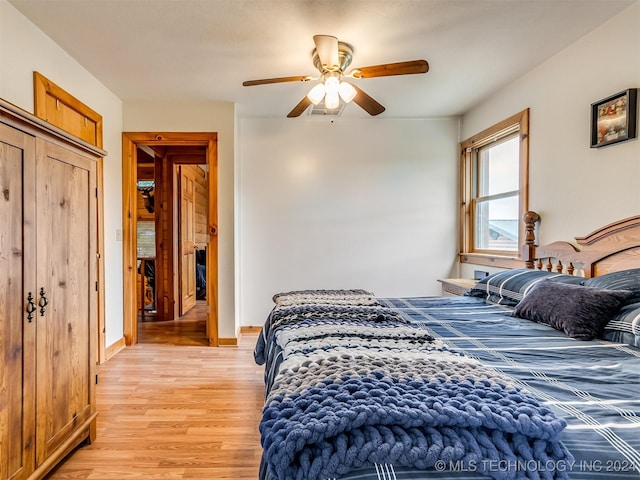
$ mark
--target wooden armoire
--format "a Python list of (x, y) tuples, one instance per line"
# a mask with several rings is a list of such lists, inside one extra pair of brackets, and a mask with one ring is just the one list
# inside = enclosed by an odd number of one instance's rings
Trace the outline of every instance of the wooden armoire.
[(6, 102), (0, 100), (0, 480), (40, 479), (80, 443), (95, 439), (96, 333), (97, 284), (96, 233), (96, 161), (106, 153)]

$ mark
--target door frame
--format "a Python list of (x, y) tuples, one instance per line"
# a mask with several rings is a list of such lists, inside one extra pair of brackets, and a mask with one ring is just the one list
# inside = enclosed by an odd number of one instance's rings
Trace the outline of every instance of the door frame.
[(208, 174), (208, 211), (207, 215), (208, 229), (206, 298), (207, 305), (206, 333), (210, 346), (218, 346), (218, 287), (217, 198), (217, 132), (122, 132), (122, 158), (123, 230), (122, 234), (123, 246), (123, 332), (126, 346), (138, 343), (137, 318), (137, 285), (136, 281), (137, 265), (137, 240), (136, 236), (137, 226), (137, 147), (142, 146), (206, 146), (206, 162)]

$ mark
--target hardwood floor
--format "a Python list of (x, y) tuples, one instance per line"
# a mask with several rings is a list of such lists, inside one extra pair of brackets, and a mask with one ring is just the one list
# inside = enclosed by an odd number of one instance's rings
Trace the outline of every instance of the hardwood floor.
[[(258, 428), (264, 397), (263, 368), (255, 364), (252, 353), (257, 335), (246, 335), (240, 338), (239, 346), (214, 348), (189, 344), (177, 346), (176, 342), (197, 342), (199, 333), (188, 335), (161, 334), (161, 326), (146, 330), (155, 323), (150, 322), (143, 327), (145, 342), (125, 349), (105, 364), (98, 367), (99, 381), (97, 392), (98, 419), (96, 440), (92, 444), (79, 448), (49, 476), (47, 480), (78, 479), (109, 480), (150, 479), (218, 479), (253, 480), (257, 478), (261, 451)], [(163, 322), (169, 332), (199, 331), (194, 325)]]
[(183, 316), (173, 321), (155, 321), (155, 314), (145, 314), (144, 320), (138, 319), (138, 341), (145, 344), (150, 343), (176, 345), (193, 345), (208, 346), (208, 341), (206, 335), (206, 301), (202, 300), (198, 300), (195, 306)]

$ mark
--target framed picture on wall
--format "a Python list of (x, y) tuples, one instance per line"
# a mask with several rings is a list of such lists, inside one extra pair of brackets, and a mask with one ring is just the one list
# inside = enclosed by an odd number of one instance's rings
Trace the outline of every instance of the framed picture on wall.
[(638, 89), (634, 88), (616, 94), (592, 104), (591, 107), (591, 148), (597, 148), (636, 138), (637, 132), (637, 93)]

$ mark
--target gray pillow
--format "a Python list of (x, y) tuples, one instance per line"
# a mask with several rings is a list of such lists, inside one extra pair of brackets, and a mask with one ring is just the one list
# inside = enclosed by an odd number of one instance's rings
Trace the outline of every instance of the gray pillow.
[(590, 340), (601, 336), (605, 326), (616, 314), (624, 303), (632, 296), (632, 292), (624, 290), (609, 290), (547, 281), (543, 281), (535, 285), (518, 305), (514, 309), (513, 316), (530, 320), (549, 325), (573, 338), (581, 340)]
[(550, 280), (562, 283), (567, 283), (580, 284), (584, 281), (583, 277), (574, 276), (540, 270), (535, 270), (524, 268), (519, 268), (497, 272), (482, 279), (468, 292), (467, 296), (480, 297), (491, 303), (512, 306), (517, 305), (531, 288), (540, 281)]
[(624, 343), (635, 347), (640, 348), (640, 303), (633, 303), (622, 307), (614, 317), (609, 322), (605, 327), (602, 338), (613, 342)]
[(584, 286), (615, 290), (628, 290), (633, 292), (633, 296), (626, 303), (635, 303), (640, 302), (640, 268), (635, 268), (614, 272), (596, 277), (591, 278), (584, 280)]

